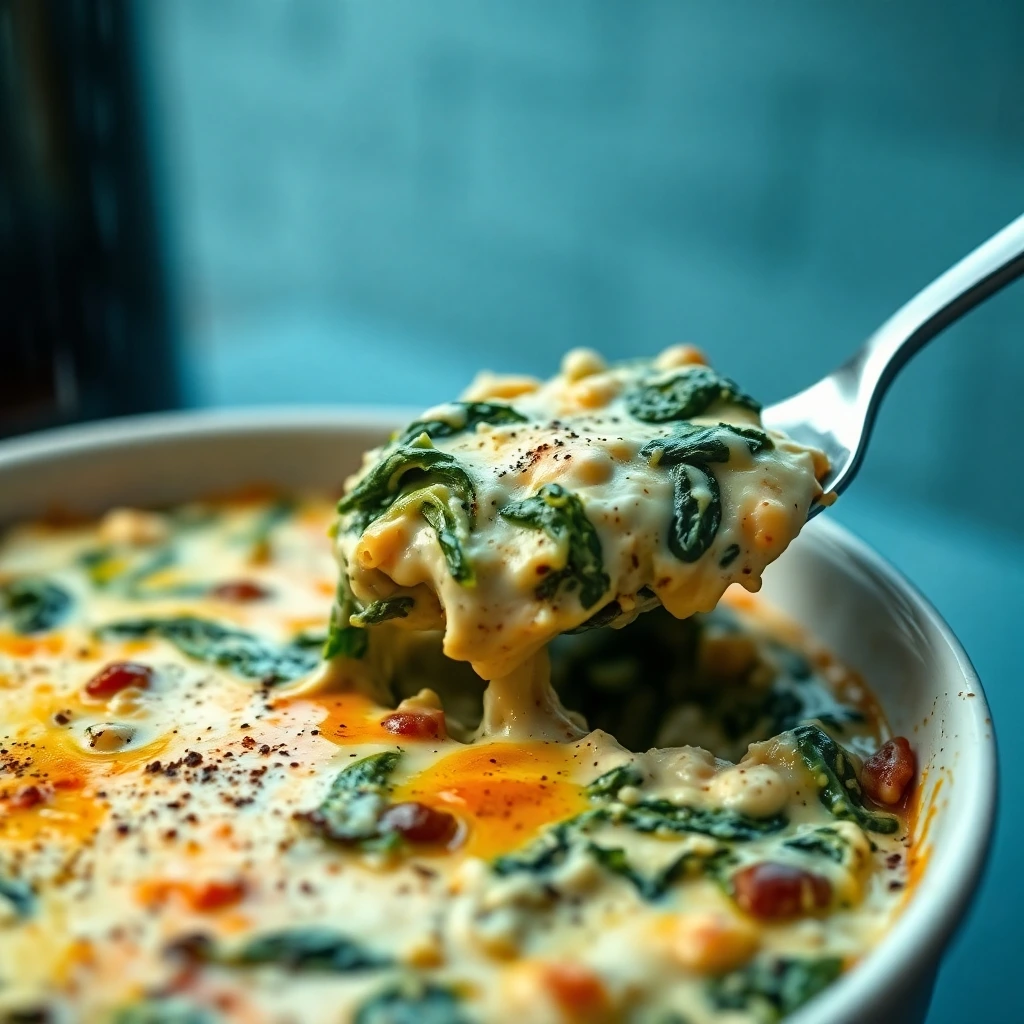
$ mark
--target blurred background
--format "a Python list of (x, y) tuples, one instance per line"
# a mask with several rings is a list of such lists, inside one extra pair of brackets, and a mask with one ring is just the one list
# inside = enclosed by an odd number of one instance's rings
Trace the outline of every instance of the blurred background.
[[(1017, 0), (691, 2), (658, 0), (186, 0), (147, 5), (111, 0), (0, 0), (0, 434), (99, 416), (170, 407), (282, 403), (430, 403), (460, 391), (477, 367), (550, 374), (567, 346), (591, 345), (611, 357), (639, 356), (684, 339), (702, 345), (719, 367), (767, 402), (798, 389), (836, 365), (913, 292), (1024, 209), (1024, 6)], [(1024, 283), (1002, 294), (939, 340), (902, 375), (885, 406), (862, 479), (836, 511), (924, 588), (966, 642), (1003, 723), (1024, 717), (1018, 613), (1024, 576), (1023, 488), (1018, 423), (1024, 372)], [(1024, 1021), (1022, 998), (1013, 991), (1017, 922), (1024, 910), (1012, 847), (1024, 839), (1020, 808), (1006, 808), (986, 890), (942, 977), (931, 1021)]]

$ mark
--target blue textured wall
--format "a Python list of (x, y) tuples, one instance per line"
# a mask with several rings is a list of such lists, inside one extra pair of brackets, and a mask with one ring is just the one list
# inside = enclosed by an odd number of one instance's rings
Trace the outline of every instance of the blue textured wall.
[[(701, 343), (719, 365), (768, 401), (796, 389), (836, 363), (901, 301), (1024, 207), (1024, 5), (1014, 0), (817, 3), (799, 1), (693, 4), (675, 0), (300, 0), (181, 0), (152, 7), (150, 30), (178, 271), (193, 353), (193, 400), (199, 403), (308, 400), (428, 402), (460, 388), (474, 365), (548, 373), (564, 347), (588, 343), (613, 356), (647, 353), (680, 338)], [(1016, 459), (1016, 411), (1024, 370), (1024, 290), (1021, 285), (940, 341), (902, 378), (886, 408), (866, 473), (866, 486), (893, 487), (968, 516), (978, 511), (975, 491), (949, 484), (982, 443), (994, 461)], [(983, 509), (1005, 527), (1020, 532), (1021, 486)]]

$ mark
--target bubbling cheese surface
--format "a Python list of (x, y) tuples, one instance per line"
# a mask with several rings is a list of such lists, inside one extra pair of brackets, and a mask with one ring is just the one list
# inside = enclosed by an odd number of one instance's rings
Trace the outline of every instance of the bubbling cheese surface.
[[(0, 538), (0, 1022), (31, 1019), (129, 1024), (212, 1024), (217, 1021), (466, 1024), (597, 1021), (631, 1024), (757, 1024), (787, 1015), (853, 966), (887, 930), (914, 868), (908, 807), (914, 760), (905, 740), (892, 739), (864, 684), (753, 597), (735, 588), (710, 612), (731, 580), (755, 590), (762, 567), (784, 547), (819, 494), (820, 458), (760, 429), (751, 402), (728, 381), (674, 379), (696, 365), (692, 351), (674, 351), (655, 364), (606, 369), (592, 355), (572, 354), (555, 382), (480, 380), (463, 405), (438, 408), (368, 461), (341, 498), (340, 520), (326, 497), (249, 494), (157, 511), (115, 509), (97, 521), (22, 523)], [(695, 419), (626, 422), (629, 408), (660, 418), (712, 399)], [(372, 487), (359, 487), (397, 450), (403, 457)], [(612, 617), (621, 628), (556, 635)], [(628, 621), (654, 595), (665, 607)], [(337, 554), (349, 565), (338, 587)]]

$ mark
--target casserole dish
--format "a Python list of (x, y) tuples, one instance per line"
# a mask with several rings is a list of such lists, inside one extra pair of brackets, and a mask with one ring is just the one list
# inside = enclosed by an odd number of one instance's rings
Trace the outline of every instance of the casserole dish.
[[(939, 617), (911, 586), (869, 550), (825, 517), (818, 517), (765, 576), (765, 598), (866, 678), (881, 700), (894, 732), (911, 737), (918, 752), (922, 780), (915, 841), (926, 853), (923, 869), (908, 893), (906, 907), (885, 940), (852, 971), (790, 1019), (799, 1023), (876, 1020), (910, 1022), (923, 1020), (940, 957), (967, 906), (981, 872), (992, 829), (996, 784), (994, 735), (985, 700), (968, 658)], [(58, 508), (93, 514), (115, 505), (162, 505), (258, 482), (285, 488), (338, 489), (365, 449), (379, 442), (388, 429), (408, 418), (400, 411), (352, 410), (189, 413), (137, 418), (51, 432), (0, 445), (0, 525)]]

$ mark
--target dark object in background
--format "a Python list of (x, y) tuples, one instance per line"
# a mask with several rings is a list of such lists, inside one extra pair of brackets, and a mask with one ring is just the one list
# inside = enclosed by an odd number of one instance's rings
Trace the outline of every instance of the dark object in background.
[(131, 3), (103, 0), (0, 0), (0, 435), (79, 420), (175, 406), (179, 390), (152, 205)]

